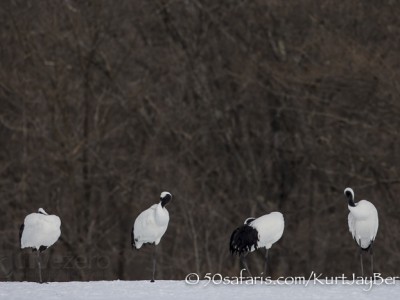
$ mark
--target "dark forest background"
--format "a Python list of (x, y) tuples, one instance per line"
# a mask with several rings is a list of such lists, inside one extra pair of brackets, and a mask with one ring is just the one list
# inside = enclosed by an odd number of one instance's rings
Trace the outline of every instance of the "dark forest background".
[[(250, 216), (257, 217), (277, 209), (285, 215), (284, 236), (270, 250), (270, 271), (273, 277), (309, 275), (311, 271), (332, 275), (359, 273), (358, 250), (348, 231), (347, 221), (348, 207), (342, 190), (349, 185), (355, 190), (356, 198), (371, 200), (379, 211), (380, 225), (375, 245), (375, 267), (384, 275), (399, 275), (400, 257), (399, 219), (400, 163), (400, 1), (333, 0), (268, 1), (160, 0), (149, 1), (7, 0), (0, 3), (0, 280), (37, 280), (36, 257), (28, 250), (19, 249), (18, 230), (25, 216), (41, 207), (50, 213), (59, 215), (62, 221), (62, 238), (45, 253), (44, 280), (56, 281), (75, 280), (148, 279), (151, 273), (152, 246), (134, 252), (130, 245), (130, 232), (135, 218), (142, 210), (159, 201), (159, 194), (166, 189), (175, 196), (168, 207), (171, 216), (169, 227), (160, 244), (157, 278), (182, 280), (190, 271), (202, 274), (209, 272), (233, 276), (239, 274), (239, 259), (230, 255), (228, 245), (231, 232)], [(257, 275), (263, 268), (262, 252), (249, 255), (249, 266)]]

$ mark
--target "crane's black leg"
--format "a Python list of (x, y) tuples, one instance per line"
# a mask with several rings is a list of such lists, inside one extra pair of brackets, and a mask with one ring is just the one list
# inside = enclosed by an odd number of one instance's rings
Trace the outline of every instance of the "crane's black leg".
[(373, 259), (373, 242), (372, 240), (370, 247), (371, 263), (371, 268), (372, 276), (374, 276), (374, 272)]
[(157, 247), (154, 243), (153, 261), (153, 265), (152, 276), (151, 282), (155, 282), (155, 278), (156, 262), (156, 251)]
[(269, 249), (266, 249), (265, 256), (265, 260), (264, 271), (264, 275), (266, 278), (267, 274), (267, 268), (268, 264), (267, 266), (268, 253)]
[[(360, 247), (360, 251), (359, 255), (360, 253), (360, 257), (361, 273), (362, 277), (364, 277), (363, 263), (362, 254), (363, 250), (362, 250), (361, 246)], [(362, 244), (361, 243), (361, 239), (359, 244), (360, 245)]]
[(41, 266), (41, 261), (40, 252), (41, 251), (37, 250), (37, 257), (38, 265), (39, 273), (39, 277), (40, 283), (42, 283), (42, 279)]
[(242, 263), (242, 264), (248, 273), (251, 278), (252, 276), (252, 275), (249, 269), (247, 264), (246, 257), (248, 253), (244, 253), (246, 254), (241, 254), (240, 256), (240, 260)]

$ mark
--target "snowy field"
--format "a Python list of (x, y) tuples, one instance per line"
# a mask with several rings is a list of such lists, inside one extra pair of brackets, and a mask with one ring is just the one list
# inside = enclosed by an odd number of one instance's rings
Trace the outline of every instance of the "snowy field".
[(327, 285), (319, 283), (306, 285), (296, 285), (256, 284), (252, 285), (240, 284), (233, 285), (213, 284), (206, 285), (206, 281), (201, 281), (196, 285), (189, 285), (183, 281), (165, 281), (161, 280), (154, 283), (146, 281), (108, 281), (86, 282), (71, 282), (42, 284), (27, 282), (0, 282), (0, 299), (14, 300), (23, 299), (38, 299), (42, 300), (53, 299), (132, 299), (161, 299), (165, 300), (202, 299), (265, 299), (287, 300), (302, 299), (379, 299), (400, 299), (400, 283), (375, 285), (368, 292), (369, 286), (342, 284)]

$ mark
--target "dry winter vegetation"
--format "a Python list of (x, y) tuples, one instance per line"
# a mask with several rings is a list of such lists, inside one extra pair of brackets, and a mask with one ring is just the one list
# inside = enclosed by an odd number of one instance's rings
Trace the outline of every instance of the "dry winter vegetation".
[[(62, 221), (62, 237), (45, 255), (44, 279), (52, 281), (82, 280), (145, 279), (150, 277), (151, 246), (137, 252), (130, 249), (130, 232), (134, 219), (140, 211), (158, 201), (161, 190), (168, 190), (175, 196), (168, 207), (171, 218), (170, 225), (160, 244), (158, 278), (181, 279), (189, 272), (220, 272), (226, 275), (238, 275), (238, 259), (230, 256), (228, 249), (229, 234), (247, 218), (278, 210), (285, 215), (286, 225), (283, 237), (270, 251), (270, 271), (273, 277), (307, 275), (313, 270), (327, 275), (348, 274), (359, 271), (356, 247), (347, 228), (347, 204), (342, 192), (347, 185), (354, 188), (357, 200), (365, 198), (373, 202), (379, 211), (380, 226), (375, 246), (375, 268), (385, 275), (399, 275), (400, 257), (399, 219), (400, 165), (400, 5), (398, 1), (335, 0), (269, 1), (159, 0), (149, 1), (3, 0), (0, 6), (0, 199), (0, 280), (37, 280), (35, 257), (19, 248), (18, 229), (26, 214), (43, 207), (47, 212), (59, 215)], [(254, 273), (261, 272), (262, 254), (253, 254), (248, 261)]]

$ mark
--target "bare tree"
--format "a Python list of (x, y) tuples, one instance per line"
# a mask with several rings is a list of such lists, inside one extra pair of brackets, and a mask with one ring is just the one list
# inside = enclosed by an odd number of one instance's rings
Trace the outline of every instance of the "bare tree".
[[(34, 2), (14, 0), (2, 3), (0, 15), (0, 198), (4, 214), (0, 221), (0, 280), (34, 280), (35, 270), (28, 251), (19, 250), (18, 227), (25, 215), (42, 207), (59, 215), (62, 221), (62, 239), (46, 254), (45, 280), (145, 279), (150, 251), (132, 252), (129, 237), (133, 221), (139, 212), (157, 201), (161, 190), (169, 190), (175, 196), (169, 207), (171, 218), (170, 225), (161, 243), (160, 273), (163, 278), (180, 279), (190, 272), (221, 272), (227, 275), (239, 274), (238, 260), (228, 254), (228, 241), (231, 232), (247, 218), (279, 209), (285, 216), (286, 228), (282, 239), (271, 252), (271, 276), (308, 274), (312, 270), (332, 275), (352, 272), (358, 268), (353, 261), (356, 249), (347, 228), (347, 207), (343, 194), (345, 186), (353, 186), (357, 199), (367, 198), (376, 204), (381, 220), (376, 243), (376, 269), (384, 275), (397, 273), (399, 243), (392, 229), (399, 225), (397, 203), (400, 179), (398, 169), (400, 148), (398, 130), (400, 123), (398, 49), (400, 45), (398, 33), (400, 5), (392, 1), (379, 6), (373, 1), (353, 0), (341, 3), (325, 0), (317, 3), (308, 0), (292, 3), (277, 1), (226, 2), (205, 0), (187, 1), (46, 1)], [(262, 257), (255, 255), (248, 261), (260, 273)]]

